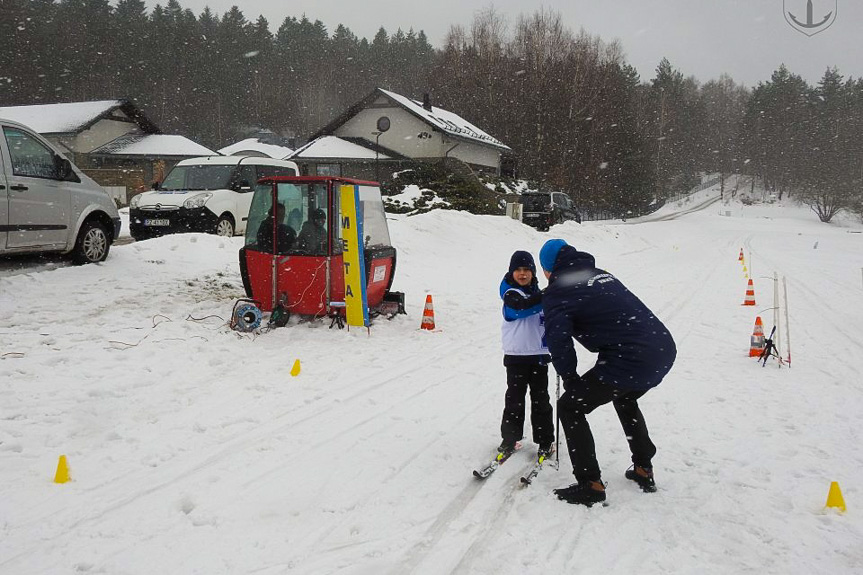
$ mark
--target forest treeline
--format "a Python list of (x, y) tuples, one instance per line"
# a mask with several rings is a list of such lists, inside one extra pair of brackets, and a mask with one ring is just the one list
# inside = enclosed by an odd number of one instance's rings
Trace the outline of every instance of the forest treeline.
[(517, 176), (567, 191), (585, 211), (636, 212), (694, 184), (702, 171), (758, 177), (776, 194), (791, 194), (807, 202), (825, 222), (843, 208), (861, 212), (863, 179), (863, 79), (844, 78), (836, 69), (828, 69), (815, 87), (782, 66), (752, 90), (725, 76), (702, 83), (684, 75), (665, 59), (658, 63), (653, 78), (645, 80), (628, 64), (620, 44), (566, 28), (559, 14), (543, 9), (520, 16), (512, 23), (491, 7), (477, 14), (469, 25), (453, 25), (442, 47), (434, 48), (422, 31), (380, 30), (369, 42), (341, 24), (331, 32), (320, 21), (289, 16), (275, 28), (263, 17), (249, 20), (236, 6), (220, 16), (206, 8), (199, 16), (172, 0), (149, 11), (141, 0), (6, 0), (2, 0), (0, 31), (7, 45), (0, 53), (0, 106), (121, 98), (133, 100), (164, 132), (181, 134), (212, 148), (220, 148), (260, 128), (302, 140), (379, 86), (418, 99), (429, 92), (433, 104), (458, 113), (513, 148)]

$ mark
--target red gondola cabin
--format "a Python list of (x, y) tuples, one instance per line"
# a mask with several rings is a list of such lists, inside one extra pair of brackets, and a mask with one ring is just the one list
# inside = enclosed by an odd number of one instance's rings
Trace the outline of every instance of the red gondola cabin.
[(379, 310), (387, 297), (394, 277), (396, 252), (391, 242), (378, 183), (335, 177), (275, 177), (261, 180), (256, 187), (248, 218), (244, 246), (240, 251), (240, 269), (247, 296), (259, 302), (262, 311), (272, 311), (279, 302), (289, 313), (317, 317), (344, 317), (345, 288), (341, 230), (340, 186), (356, 186), (359, 197), (358, 211), (362, 220), (366, 290), (369, 311)]

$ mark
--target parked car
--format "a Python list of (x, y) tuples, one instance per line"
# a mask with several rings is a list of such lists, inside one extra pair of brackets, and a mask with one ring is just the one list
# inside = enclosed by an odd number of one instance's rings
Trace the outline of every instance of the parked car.
[(226, 236), (244, 233), (256, 182), (261, 178), (276, 176), (298, 176), (298, 168), (294, 162), (260, 157), (213, 156), (188, 159), (180, 162), (168, 173), (163, 182), (150, 191), (134, 196), (130, 203), (130, 231), (133, 238), (140, 240), (172, 233), (185, 232), (203, 232)]
[(111, 245), (119, 234), (121, 222), (117, 207), (106, 191), (76, 167), (45, 139), (33, 130), (19, 123), (0, 119), (0, 127), (3, 136), (0, 140), (0, 254), (59, 252), (69, 254), (75, 263), (99, 262), (106, 259)]
[(568, 195), (562, 192), (528, 192), (521, 195), (520, 200), (522, 207), (522, 221), (542, 231), (546, 231), (553, 225), (569, 220), (581, 223), (581, 218), (572, 201)]

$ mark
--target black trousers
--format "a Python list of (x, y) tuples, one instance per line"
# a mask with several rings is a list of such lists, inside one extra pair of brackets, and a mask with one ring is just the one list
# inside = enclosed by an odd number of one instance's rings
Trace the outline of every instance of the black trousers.
[(656, 452), (656, 448), (650, 439), (644, 418), (636, 401), (647, 391), (634, 391), (615, 388), (600, 381), (588, 371), (572, 389), (567, 389), (558, 402), (558, 412), (566, 439), (574, 475), (579, 483), (587, 481), (601, 481), (601, 472), (596, 458), (594, 438), (585, 416), (599, 406), (611, 402), (614, 406), (626, 437), (632, 454), (632, 462), (637, 466), (650, 468), (652, 459)]
[(551, 444), (554, 440), (553, 410), (548, 393), (548, 366), (539, 364), (517, 364), (506, 366), (507, 374), (507, 388), (501, 426), (501, 434), (504, 441), (513, 443), (523, 438), (527, 389), (530, 389), (532, 438), (534, 442), (540, 445)]

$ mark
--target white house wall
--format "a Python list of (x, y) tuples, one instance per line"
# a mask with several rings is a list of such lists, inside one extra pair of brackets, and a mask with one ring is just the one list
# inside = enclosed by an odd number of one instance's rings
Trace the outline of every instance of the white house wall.
[[(411, 158), (440, 156), (442, 145), (440, 134), (432, 132), (430, 126), (420, 120), (413, 115), (401, 108), (367, 108), (362, 110), (339, 127), (334, 134), (339, 137), (361, 137), (372, 142), (376, 141), (377, 121), (382, 116), (388, 117), (390, 121), (390, 129), (386, 132), (382, 133), (377, 141), (383, 146)], [(429, 133), (432, 137), (428, 139), (422, 139), (417, 136), (423, 132)]]
[[(377, 129), (377, 121), (382, 115), (390, 119), (390, 129), (380, 135), (377, 141), (380, 145), (413, 159), (451, 157), (455, 157), (465, 162), (489, 167), (497, 170), (499, 166), (499, 153), (492, 148), (463, 141), (451, 139), (439, 131), (434, 131), (432, 127), (401, 107), (388, 107), (386, 108), (369, 108), (363, 109), (336, 129), (334, 135), (340, 137), (360, 137), (374, 142)], [(446, 152), (458, 144), (450, 153)]]
[(447, 150), (458, 144), (449, 154), (449, 157), (455, 157), (469, 164), (490, 167), (499, 172), (500, 160), (500, 153), (494, 149), (462, 140), (452, 139), (447, 146)]
[(130, 132), (137, 130), (137, 125), (133, 122), (128, 122), (106, 119), (102, 119), (88, 129), (78, 134), (68, 142), (63, 143), (78, 153), (87, 153)]

